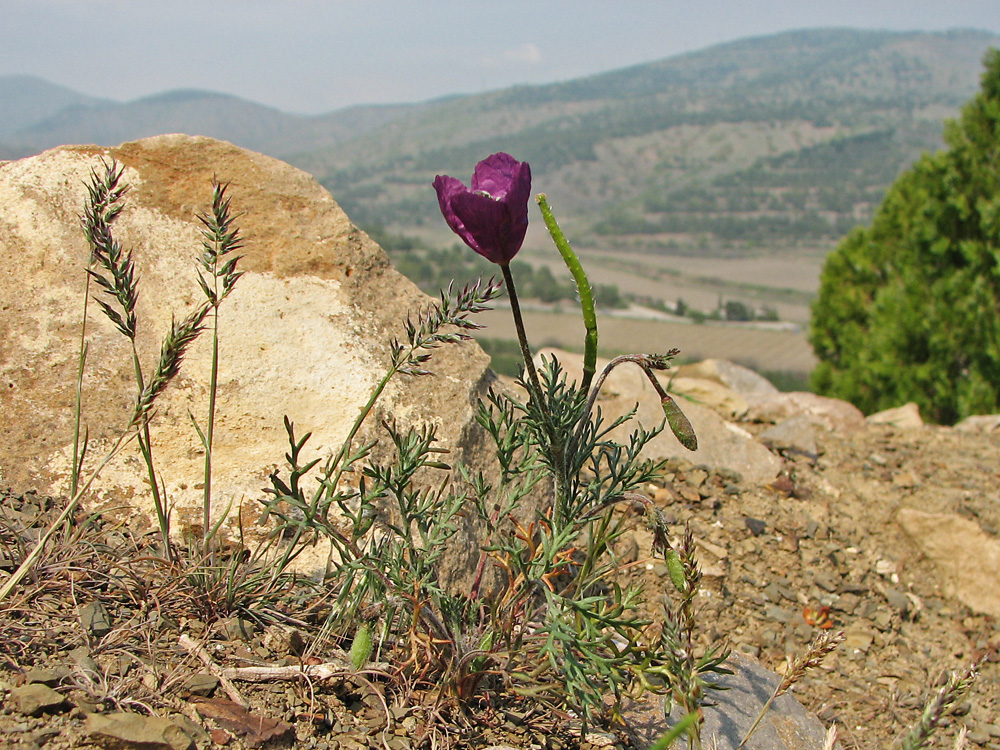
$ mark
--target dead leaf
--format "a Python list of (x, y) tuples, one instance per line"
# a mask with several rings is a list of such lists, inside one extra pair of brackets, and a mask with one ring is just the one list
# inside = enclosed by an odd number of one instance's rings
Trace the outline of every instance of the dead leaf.
[(248, 747), (255, 748), (275, 739), (290, 741), (294, 739), (294, 729), (290, 724), (252, 713), (231, 700), (218, 698), (195, 702), (195, 709), (204, 718), (209, 718), (241, 738)]

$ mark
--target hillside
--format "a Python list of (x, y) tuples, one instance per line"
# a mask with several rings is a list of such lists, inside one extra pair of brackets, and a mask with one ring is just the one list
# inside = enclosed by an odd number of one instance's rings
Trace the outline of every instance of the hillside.
[(744, 40), (645, 65), (556, 85), (524, 87), (442, 102), (355, 139), (321, 151), (302, 153), (292, 161), (316, 175), (361, 225), (386, 222), (410, 229), (435, 216), (434, 197), (424, 187), (439, 171), (463, 176), (479, 158), (493, 150), (507, 150), (531, 162), (537, 187), (545, 191), (578, 242), (595, 247), (742, 254), (758, 246), (829, 244), (857, 222), (865, 220), (887, 184), (923, 151), (939, 147), (942, 125), (977, 88), (982, 53), (1000, 38), (971, 30), (932, 34), (815, 30)]

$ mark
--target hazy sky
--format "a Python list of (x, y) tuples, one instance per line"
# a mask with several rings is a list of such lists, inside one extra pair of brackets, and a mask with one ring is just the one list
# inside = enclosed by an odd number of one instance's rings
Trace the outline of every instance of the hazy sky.
[(1000, 34), (1000, 0), (491, 0), (13, 0), (0, 0), (0, 74), (31, 74), (91, 95), (124, 101), (176, 88), (199, 88), (229, 93), (291, 112), (320, 113), (359, 103), (415, 102), (454, 93), (473, 93), (517, 84), (558, 81), (667, 57), (729, 40), (785, 30), (828, 26), (901, 30), (986, 29)]

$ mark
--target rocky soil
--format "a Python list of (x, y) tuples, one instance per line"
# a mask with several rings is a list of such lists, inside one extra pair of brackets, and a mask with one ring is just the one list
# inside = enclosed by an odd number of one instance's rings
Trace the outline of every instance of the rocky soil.
[[(903, 507), (967, 517), (993, 535), (1000, 527), (1000, 435), (929, 426), (910, 429), (873, 425), (848, 437), (829, 432), (818, 437), (818, 456), (786, 456), (786, 471), (767, 488), (749, 488), (739, 476), (672, 459), (661, 484), (648, 489), (679, 530), (688, 521), (696, 534), (705, 577), (701, 618), (704, 644), (726, 641), (780, 672), (787, 654), (799, 654), (817, 631), (828, 626), (847, 632), (843, 646), (795, 689), (800, 700), (826, 724), (837, 723), (842, 746), (867, 750), (885, 747), (916, 719), (930, 692), (949, 670), (961, 668), (1000, 643), (995, 618), (975, 611), (950, 594), (954, 588), (895, 520)], [(0, 715), (0, 747), (57, 750), (98, 747), (169, 748), (201, 747), (410, 748), (420, 744), (419, 728), (429, 716), (425, 706), (383, 705), (378, 672), (355, 678), (339, 675), (306, 683), (276, 679), (236, 687), (250, 705), (242, 710), (197, 655), (182, 648), (182, 635), (210, 648), (200, 656), (221, 667), (299, 664), (305, 645), (297, 631), (261, 628), (235, 618), (207, 626), (180, 585), (173, 600), (149, 602), (125, 572), (90, 568), (111, 558), (111, 549), (143, 537), (107, 525), (45, 561), (52, 579), (30, 581), (0, 612), (4, 661), (0, 684), (5, 699)], [(568, 748), (579, 746), (572, 724), (515, 705), (491, 707), (490, 721), (454, 726), (423, 740), (442, 745)], [(966, 726), (969, 746), (1000, 750), (1000, 664), (995, 653), (986, 660), (977, 686), (935, 743), (949, 747), (955, 730)], [(29, 494), (4, 498), (4, 571), (58, 503)], [(636, 563), (627, 575), (643, 576), (653, 596), (647, 605), (655, 618), (661, 605), (654, 593), (668, 586), (665, 567), (647, 560), (650, 538), (639, 528), (619, 552)], [(631, 747), (627, 732), (611, 732), (594, 737), (599, 746)], [(301, 634), (310, 639), (308, 603), (303, 602)], [(969, 569), (966, 574), (974, 581), (984, 571)], [(168, 721), (144, 717), (151, 709)]]

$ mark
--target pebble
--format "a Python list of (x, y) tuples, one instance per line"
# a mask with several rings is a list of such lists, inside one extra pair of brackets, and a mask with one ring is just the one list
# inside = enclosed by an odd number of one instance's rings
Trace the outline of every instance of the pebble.
[(868, 652), (872, 645), (874, 638), (873, 633), (858, 627), (855, 627), (848, 630), (842, 647), (847, 654), (863, 654)]
[(184, 688), (190, 695), (209, 697), (219, 685), (219, 678), (210, 674), (201, 672), (193, 674), (185, 680)]
[(237, 617), (230, 617), (221, 623), (224, 635), (229, 641), (239, 641), (250, 642), (253, 638), (256, 632), (256, 626), (252, 621)]
[(886, 600), (891, 607), (905, 617), (909, 612), (911, 602), (905, 594), (893, 588), (887, 587), (885, 590), (885, 596)]
[(84, 629), (88, 631), (96, 638), (102, 638), (112, 631), (112, 624), (111, 617), (102, 603), (98, 601), (94, 601), (81, 606), (78, 611), (80, 621)]
[(977, 728), (973, 728), (968, 730), (966, 737), (968, 741), (976, 745), (985, 746), (990, 740), (989, 734)]
[(789, 622), (795, 614), (791, 611), (777, 606), (772, 605), (765, 609), (765, 617), (770, 620), (785, 623)]

